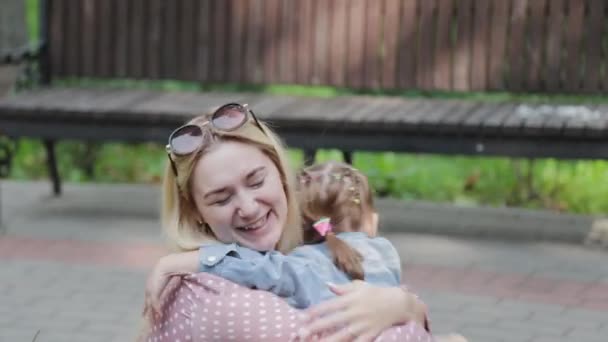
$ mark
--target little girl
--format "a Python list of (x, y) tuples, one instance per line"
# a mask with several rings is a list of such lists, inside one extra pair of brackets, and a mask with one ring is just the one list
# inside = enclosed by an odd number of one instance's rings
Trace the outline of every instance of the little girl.
[(160, 296), (171, 276), (196, 272), (207, 272), (247, 287), (272, 292), (284, 298), (292, 307), (305, 308), (335, 296), (328, 285), (347, 283), (355, 279), (364, 280), (374, 285), (397, 286), (401, 284), (401, 265), (399, 256), (395, 248), (386, 238), (376, 237), (378, 219), (373, 204), (373, 194), (366, 177), (357, 170), (346, 164), (334, 162), (329, 162), (305, 168), (298, 176), (298, 193), (304, 224), (304, 240), (307, 245), (298, 247), (287, 255), (274, 251), (263, 253), (233, 244), (216, 243), (202, 246), (199, 251), (167, 255), (158, 263), (149, 280), (147, 290), (151, 301), (145, 306), (151, 306), (160, 314)]
[(341, 284), (357, 279), (366, 281), (374, 285), (399, 286), (401, 282), (400, 258), (395, 248), (387, 239), (375, 236), (377, 232), (377, 215), (373, 206), (373, 194), (365, 176), (347, 164), (330, 162), (305, 168), (298, 176), (298, 193), (304, 224), (304, 241), (307, 245), (298, 247), (286, 256), (276, 251), (262, 253), (234, 244), (216, 243), (202, 246), (197, 254), (191, 253), (174, 254), (167, 256), (165, 261), (156, 266), (162, 269), (152, 274), (165, 275), (163, 279), (156, 279), (159, 285), (149, 289), (154, 298), (159, 296), (169, 275), (196, 272), (207, 272), (247, 287), (268, 291), (283, 297), (295, 308), (306, 308), (336, 295), (328, 288), (328, 283)]

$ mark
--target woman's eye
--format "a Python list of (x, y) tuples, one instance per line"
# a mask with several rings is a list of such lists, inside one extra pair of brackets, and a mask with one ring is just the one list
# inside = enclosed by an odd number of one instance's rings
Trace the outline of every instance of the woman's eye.
[(251, 185), (252, 188), (260, 188), (264, 183), (264, 179), (262, 179), (252, 184)]
[(230, 199), (230, 196), (227, 197), (219, 200), (218, 200), (213, 203), (216, 205), (224, 205), (228, 203)]

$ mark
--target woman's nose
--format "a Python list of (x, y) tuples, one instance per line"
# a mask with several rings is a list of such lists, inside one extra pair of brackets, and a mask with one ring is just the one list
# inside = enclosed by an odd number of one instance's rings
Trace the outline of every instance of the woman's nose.
[(237, 209), (237, 213), (239, 217), (247, 219), (249, 218), (253, 218), (257, 215), (258, 211), (258, 204), (253, 196), (244, 195), (240, 197)]

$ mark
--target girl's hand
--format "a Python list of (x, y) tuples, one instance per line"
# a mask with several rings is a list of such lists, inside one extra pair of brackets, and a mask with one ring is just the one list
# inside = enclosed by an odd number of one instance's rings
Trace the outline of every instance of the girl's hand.
[(384, 330), (396, 324), (403, 323), (414, 319), (424, 324), (426, 309), (420, 303), (415, 296), (398, 287), (389, 288), (373, 286), (361, 281), (356, 280), (348, 284), (337, 286), (332, 284), (328, 284), (332, 292), (336, 293), (339, 297), (319, 304), (307, 310), (309, 318), (307, 323), (300, 333), (300, 340), (306, 340), (311, 336), (323, 334), (323, 341), (333, 342), (342, 341), (371, 341)]
[(148, 277), (146, 284), (143, 315), (150, 317), (153, 322), (162, 316), (162, 307), (171, 292), (179, 286), (181, 280), (181, 276), (196, 272), (198, 264), (197, 252), (185, 252), (187, 253), (172, 254), (162, 257), (157, 263)]

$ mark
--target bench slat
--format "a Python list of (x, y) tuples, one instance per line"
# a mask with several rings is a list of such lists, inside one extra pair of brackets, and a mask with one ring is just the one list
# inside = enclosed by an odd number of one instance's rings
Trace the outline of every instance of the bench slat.
[(418, 124), (419, 128), (426, 130), (430, 132), (436, 132), (439, 127), (444, 120), (447, 120), (447, 117), (452, 115), (454, 110), (458, 105), (458, 101), (442, 101), (434, 105), (427, 107), (429, 108), (426, 112), (421, 118)]
[(509, 116), (513, 114), (517, 106), (516, 104), (512, 103), (501, 103), (484, 121), (482, 124), (482, 131), (484, 135), (498, 135), (501, 133), (503, 124)]

